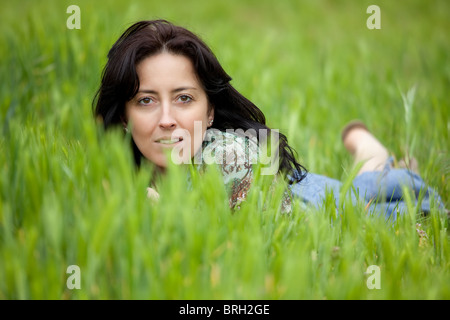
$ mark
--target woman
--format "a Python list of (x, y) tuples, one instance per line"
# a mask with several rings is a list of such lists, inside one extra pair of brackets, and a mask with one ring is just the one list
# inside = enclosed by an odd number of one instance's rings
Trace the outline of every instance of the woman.
[[(266, 150), (268, 143), (276, 152), (271, 153), (269, 173), (284, 176), (290, 185), (289, 189), (295, 195), (312, 204), (319, 205), (328, 187), (336, 191), (340, 188), (340, 182), (321, 176), (307, 173), (306, 169), (298, 163), (284, 135), (266, 126), (264, 114), (254, 104), (239, 93), (230, 83), (231, 77), (227, 74), (206, 44), (190, 31), (163, 20), (137, 22), (126, 30), (110, 50), (100, 86), (96, 96), (95, 115), (102, 120), (105, 129), (121, 125), (131, 136), (133, 154), (137, 167), (144, 158), (154, 164), (158, 172), (164, 173), (169, 161), (180, 163), (194, 162), (200, 170), (207, 164), (215, 163), (220, 166), (230, 197), (230, 207), (235, 208), (244, 200), (254, 177), (254, 164), (266, 158), (261, 150)], [(366, 160), (367, 156), (373, 158), (373, 154), (365, 154), (366, 147), (373, 149), (371, 144), (379, 142), (365, 129), (361, 130), (362, 126), (353, 124), (346, 131), (344, 142), (351, 152), (356, 150), (356, 161)], [(374, 188), (377, 172), (388, 160), (386, 153), (374, 155), (376, 160), (370, 160), (363, 166), (359, 188), (372, 191), (368, 201), (379, 195), (378, 187)], [(400, 171), (389, 170), (390, 174), (402, 179), (414, 180), (414, 187), (424, 187), (420, 178), (407, 170)], [(290, 200), (288, 192), (283, 200), (283, 211), (290, 211)], [(154, 189), (148, 188), (149, 196), (159, 196)], [(400, 184), (390, 182), (393, 189)]]

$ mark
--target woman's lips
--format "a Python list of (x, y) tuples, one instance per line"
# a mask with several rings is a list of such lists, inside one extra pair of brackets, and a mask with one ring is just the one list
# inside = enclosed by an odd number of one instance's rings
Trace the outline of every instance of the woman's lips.
[(183, 138), (181, 137), (174, 138), (168, 137), (164, 137), (154, 141), (157, 143), (163, 146), (173, 146), (183, 141)]

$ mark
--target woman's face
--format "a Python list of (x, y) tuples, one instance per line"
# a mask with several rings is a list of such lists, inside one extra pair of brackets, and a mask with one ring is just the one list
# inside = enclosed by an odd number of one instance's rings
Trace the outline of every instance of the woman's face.
[(140, 84), (138, 92), (131, 100), (126, 103), (126, 123), (131, 129), (131, 134), (136, 145), (146, 158), (161, 168), (166, 168), (170, 159), (178, 162), (190, 160), (200, 148), (209, 122), (213, 119), (214, 111), (208, 107), (208, 98), (196, 75), (191, 61), (184, 56), (165, 52), (145, 58), (136, 66)]

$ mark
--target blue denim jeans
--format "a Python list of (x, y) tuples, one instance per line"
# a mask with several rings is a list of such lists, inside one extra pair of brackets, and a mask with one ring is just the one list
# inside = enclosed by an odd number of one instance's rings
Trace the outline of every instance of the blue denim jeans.
[[(370, 213), (384, 214), (386, 219), (395, 220), (399, 214), (406, 212), (406, 205), (403, 194), (405, 188), (412, 190), (415, 197), (415, 205), (418, 205), (418, 199), (422, 199), (419, 205), (422, 212), (427, 213), (430, 211), (431, 202), (435, 201), (437, 208), (444, 208), (442, 201), (438, 194), (432, 189), (426, 185), (420, 176), (406, 169), (396, 169), (392, 167), (393, 161), (391, 157), (386, 164), (383, 171), (365, 172), (355, 177), (350, 188), (349, 195), (354, 203), (361, 201), (368, 205)], [(312, 173), (308, 173), (305, 179), (300, 182), (290, 186), (293, 196), (297, 197), (307, 204), (320, 208), (323, 204), (327, 194), (333, 195), (336, 205), (339, 206), (339, 198), (342, 186), (342, 182), (325, 176)]]

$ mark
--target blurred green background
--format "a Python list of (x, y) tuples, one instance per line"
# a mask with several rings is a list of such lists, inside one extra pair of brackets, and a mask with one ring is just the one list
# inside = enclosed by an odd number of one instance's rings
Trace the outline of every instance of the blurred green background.
[[(232, 84), (265, 113), (268, 125), (285, 133), (297, 152), (301, 163), (310, 171), (345, 180), (352, 163), (341, 142), (340, 131), (348, 121), (361, 118), (398, 159), (408, 154), (418, 159), (421, 177), (437, 189), (448, 208), (449, 204), (449, 130), (450, 130), (448, 91), (450, 86), (450, 1), (291, 1), (278, 0), (1, 1), (0, 37), (0, 166), (1, 166), (0, 256), (0, 298), (197, 298), (212, 295), (213, 298), (323, 298), (373, 297), (361, 288), (355, 291), (354, 282), (348, 281), (353, 269), (345, 269), (340, 279), (336, 268), (319, 275), (304, 265), (307, 274), (322, 279), (297, 295), (286, 288), (290, 282), (281, 276), (281, 267), (274, 262), (268, 274), (263, 270), (266, 288), (279, 288), (260, 295), (255, 291), (237, 291), (221, 286), (216, 293), (207, 278), (208, 291), (173, 291), (172, 297), (162, 283), (149, 295), (146, 288), (137, 289), (131, 284), (138, 281), (141, 270), (152, 268), (145, 263), (133, 269), (137, 259), (131, 248), (136, 232), (143, 232), (144, 212), (151, 211), (155, 220), (157, 209), (144, 207), (136, 190), (145, 190), (147, 175), (135, 175), (127, 148), (118, 136), (108, 137), (105, 145), (92, 117), (92, 101), (100, 81), (107, 53), (125, 29), (138, 20), (163, 18), (194, 31), (210, 46), (232, 79)], [(447, 221), (437, 218), (429, 226), (434, 245), (428, 247), (432, 259), (414, 257), (417, 248), (406, 255), (420, 267), (406, 270), (419, 274), (437, 263), (436, 277), (449, 280)], [(112, 286), (103, 292), (88, 282), (99, 276), (99, 264), (107, 260), (111, 274), (125, 266), (115, 260), (121, 253), (128, 254), (129, 272), (122, 280), (123, 289)], [(64, 266), (75, 260), (92, 278), (83, 278), (91, 290), (72, 296), (73, 292), (64, 291)], [(408, 293), (408, 280), (403, 291), (385, 291), (378, 298), (419, 297), (418, 294), (435, 283), (436, 278), (425, 279), (422, 284), (413, 281)], [(381, 10), (381, 30), (369, 30), (366, 25), (368, 5), (377, 4)], [(114, 220), (112, 212), (142, 212), (125, 232), (118, 227), (122, 220)], [(81, 29), (68, 29), (66, 23), (71, 14), (66, 12), (68, 5), (78, 5), (81, 11)], [(312, 247), (305, 246), (308, 258), (323, 231), (313, 234), (303, 227)], [(327, 245), (344, 247), (354, 242), (337, 233)], [(369, 250), (356, 258), (350, 254), (345, 261), (369, 262), (376, 254)], [(276, 241), (295, 241), (289, 237), (264, 239), (266, 228), (257, 242), (263, 246)], [(428, 297), (448, 297), (448, 290), (442, 287), (428, 291)], [(182, 259), (173, 246), (158, 259)], [(114, 253), (114, 239), (120, 239), (122, 233), (128, 244)], [(213, 265), (220, 269), (231, 265), (231, 257)], [(296, 259), (286, 264), (286, 274), (294, 270)], [(313, 224), (311, 230), (322, 230), (327, 221)], [(190, 208), (167, 209), (167, 216)], [(94, 246), (97, 249), (90, 251), (91, 236), (97, 234)], [(404, 243), (388, 254), (396, 257)], [(335, 287), (326, 287), (332, 274)], [(177, 278), (170, 278), (168, 288), (177, 283)], [(367, 239), (356, 231), (355, 239)], [(304, 216), (294, 221), (303, 226)], [(192, 267), (202, 263), (193, 258)], [(336, 290), (346, 282), (348, 289)], [(183, 280), (186, 286), (195, 276)], [(153, 241), (151, 232), (146, 235), (148, 241)], [(92, 261), (97, 254), (103, 259)]]

